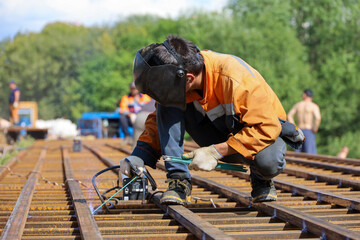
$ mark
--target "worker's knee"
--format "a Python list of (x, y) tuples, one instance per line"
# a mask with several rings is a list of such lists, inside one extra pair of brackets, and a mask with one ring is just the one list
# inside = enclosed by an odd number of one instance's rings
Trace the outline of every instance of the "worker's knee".
[(286, 146), (283, 140), (279, 137), (272, 145), (270, 145), (261, 151), (256, 155), (254, 164), (253, 168), (257, 174), (261, 175), (264, 179), (270, 179), (276, 176), (282, 172), (286, 165), (286, 162), (284, 157), (286, 152)]

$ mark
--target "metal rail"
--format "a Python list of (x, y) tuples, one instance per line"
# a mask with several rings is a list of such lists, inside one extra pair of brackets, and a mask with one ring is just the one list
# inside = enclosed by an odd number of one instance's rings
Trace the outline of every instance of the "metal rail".
[[(320, 236), (326, 237), (329, 239), (360, 239), (360, 235), (341, 226), (330, 223), (326, 221), (310, 215), (276, 203), (252, 203), (250, 196), (237, 190), (215, 182), (207, 178), (203, 178), (199, 176), (192, 174), (192, 182), (198, 185), (214, 191), (236, 201), (249, 206), (252, 206), (260, 211), (290, 223), (303, 229), (303, 231), (309, 231)], [(326, 202), (325, 200), (349, 207), (350, 206), (358, 206), (359, 201), (352, 199), (350, 200), (338, 195), (328, 194), (324, 191), (315, 193), (314, 191), (306, 194), (312, 197), (315, 195), (318, 198), (320, 194)], [(293, 191), (298, 190), (299, 195), (307, 190), (299, 185), (289, 184), (290, 185), (285, 185)], [(244, 173), (229, 171), (239, 175), (248, 179), (249, 175)], [(156, 164), (160, 169), (165, 170), (164, 164)], [(276, 182), (278, 186), (284, 185), (284, 182)], [(121, 150), (121, 148), (117, 148), (116, 149)]]
[[(110, 208), (110, 213), (100, 212), (94, 216), (83, 214), (93, 218), (103, 239), (147, 239), (176, 240), (210, 238), (224, 239), (225, 233), (229, 238), (244, 239), (262, 239), (269, 238), (280, 239), (315, 238), (358, 239), (360, 227), (359, 197), (359, 178), (342, 172), (293, 163), (288, 162), (287, 169), (274, 180), (277, 188), (283, 190), (278, 192), (278, 202), (252, 204), (250, 194), (251, 188), (247, 174), (240, 178), (224, 171), (202, 172), (192, 172), (193, 178), (192, 203), (185, 207), (171, 206), (162, 211), (163, 206), (156, 204), (161, 196), (155, 195), (155, 203), (141, 203), (141, 201), (122, 201)], [(101, 203), (95, 192), (91, 187), (91, 178), (95, 173), (111, 164), (115, 164), (132, 152), (130, 146), (121, 146), (121, 153), (118, 139), (98, 139), (94, 141), (84, 141), (94, 152), (84, 146), (82, 152), (72, 152), (70, 148), (72, 141), (36, 141), (34, 146), (16, 160), (9, 171), (4, 165), (0, 172), (0, 232), (5, 233), (5, 227), (26, 184), (28, 173), (32, 173), (44, 146), (48, 144), (46, 154), (33, 195), (30, 199), (31, 204), (26, 219), (26, 224), (20, 238), (25, 240), (54, 239), (76, 239), (85, 238), (81, 234), (83, 223), (79, 222), (75, 198), (71, 185), (77, 185), (80, 194), (79, 201), (84, 208), (93, 207)], [(110, 171), (97, 179), (101, 190), (112, 188), (116, 182), (117, 176)], [(193, 228), (193, 223), (199, 218), (209, 223), (211, 227), (199, 228), (198, 233), (189, 232), (184, 223), (180, 224), (176, 219), (177, 211), (181, 211), (181, 221), (188, 222), (188, 228)], [(165, 172), (159, 169), (147, 169), (158, 182), (159, 190), (166, 190)], [(327, 160), (319, 158), (310, 158), (298, 156), (300, 160), (329, 164)], [(345, 167), (353, 165), (349, 162), (334, 162), (330, 165)], [(65, 163), (63, 155), (67, 160), (72, 176), (66, 176)], [(194, 144), (185, 143), (185, 149), (189, 151), (199, 147)], [(204, 185), (197, 185), (195, 177), (203, 178)], [(188, 211), (196, 216), (185, 216)], [(235, 200), (239, 194), (243, 201)], [(209, 183), (219, 184), (218, 189)], [(219, 236), (210, 231), (222, 232)], [(331, 223), (331, 230), (324, 230)], [(95, 154), (102, 154), (103, 160)], [(216, 208), (208, 200), (211, 199)], [(62, 154), (64, 148), (67, 153)]]
[(333, 156), (329, 156), (317, 154), (300, 153), (292, 151), (288, 151), (286, 154), (287, 157), (293, 157), (307, 159), (313, 159), (319, 161), (319, 160), (324, 161), (335, 163), (342, 163), (350, 165), (360, 166), (360, 159), (346, 158), (341, 158)]
[(183, 206), (179, 205), (168, 205), (168, 206), (160, 204), (160, 196), (154, 195), (153, 199), (156, 205), (161, 208), (164, 212), (168, 214), (174, 219), (179, 222), (196, 236), (200, 239), (218, 239), (229, 240), (233, 238), (200, 217), (188, 209)]
[(34, 193), (35, 187), (38, 181), (38, 177), (40, 174), (42, 165), (45, 159), (46, 153), (46, 149), (42, 149), (39, 159), (35, 167), (30, 174), (27, 181), (23, 188), (14, 208), (2, 232), (1, 239), (6, 240), (20, 239), (23, 233), (27, 218), (30, 207), (31, 201)]
[(360, 234), (349, 230), (343, 227), (333, 224), (321, 219), (317, 218), (305, 213), (300, 212), (284, 206), (282, 206), (274, 202), (252, 203), (250, 196), (244, 193), (237, 190), (213, 181), (209, 179), (200, 177), (196, 175), (192, 175), (192, 180), (195, 183), (208, 189), (211, 189), (217, 192), (225, 195), (230, 198), (243, 204), (247, 204), (253, 207), (262, 212), (264, 212), (269, 215), (283, 220), (295, 225), (295, 226), (302, 227), (304, 231), (309, 231), (313, 233), (328, 239), (360, 239)]
[(296, 168), (287, 166), (284, 170), (284, 173), (288, 174), (293, 176), (300, 177), (307, 179), (313, 179), (316, 181), (322, 182), (326, 182), (330, 184), (334, 184), (339, 186), (342, 187), (350, 187), (354, 189), (355, 190), (360, 190), (360, 182), (355, 180), (348, 179), (343, 177), (327, 175), (318, 173), (311, 171), (302, 171)]
[(357, 168), (338, 165), (334, 164), (330, 164), (316, 161), (309, 160), (305, 160), (297, 158), (289, 157), (285, 157), (286, 161), (289, 163), (299, 164), (314, 167), (316, 167), (329, 170), (351, 174), (353, 174), (360, 175), (360, 168)]
[(69, 157), (68, 149), (62, 146), (62, 156), (65, 174), (66, 178), (65, 182), (66, 182), (69, 188), (76, 214), (76, 218), (80, 229), (82, 239), (103, 239), (97, 224), (89, 208), (86, 200), (79, 185), (79, 182), (75, 178), (71, 168)]
[[(360, 200), (355, 198), (347, 197), (340, 194), (333, 193), (326, 191), (317, 189), (313, 187), (308, 187), (298, 184), (291, 183), (286, 181), (279, 180), (278, 178), (274, 178), (273, 181), (276, 187), (277, 188), (286, 191), (290, 192), (294, 195), (300, 195), (308, 197), (316, 200), (321, 203), (322, 201), (339, 205), (347, 208), (352, 209), (360, 210)], [(250, 181), (250, 175), (246, 173), (232, 171), (228, 171), (231, 175), (239, 177)]]
[[(217, 228), (194, 213), (183, 206), (179, 205), (170, 206), (162, 205), (160, 203), (160, 197), (155, 195), (154, 194), (153, 199), (156, 205), (172, 217), (186, 228), (196, 236), (201, 239), (219, 239), (229, 240), (233, 238)], [(113, 166), (118, 165), (110, 159), (103, 156), (101, 152), (86, 145), (84, 146), (91, 151), (105, 163), (110, 167)], [(115, 149), (117, 149), (128, 154), (130, 152), (126, 149), (120, 147)], [(109, 145), (107, 146), (114, 147)]]

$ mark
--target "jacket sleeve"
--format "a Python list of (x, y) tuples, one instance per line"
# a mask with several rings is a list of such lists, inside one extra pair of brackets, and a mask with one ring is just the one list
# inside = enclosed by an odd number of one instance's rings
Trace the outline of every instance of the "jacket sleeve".
[(268, 89), (267, 91), (262, 84), (252, 81), (248, 81), (232, 90), (233, 92), (234, 112), (239, 115), (240, 119), (244, 126), (239, 132), (230, 137), (227, 141), (228, 145), (248, 159), (254, 159), (255, 155), (260, 151), (274, 142), (281, 132), (281, 125), (273, 106), (273, 98), (276, 96), (271, 96)]

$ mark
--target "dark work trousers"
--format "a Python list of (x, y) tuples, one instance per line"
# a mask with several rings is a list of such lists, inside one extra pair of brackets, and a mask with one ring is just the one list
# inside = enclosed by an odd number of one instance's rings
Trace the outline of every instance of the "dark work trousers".
[(316, 137), (315, 133), (310, 129), (301, 129), (303, 132), (305, 137), (305, 141), (303, 144), (301, 149), (299, 150), (294, 150), (297, 152), (302, 152), (312, 154), (317, 154)]
[(125, 136), (126, 138), (126, 136), (130, 136), (131, 135), (128, 130), (128, 127), (131, 126), (132, 126), (130, 119), (125, 115), (123, 114), (121, 114), (120, 119), (120, 124)]
[[(219, 118), (212, 122), (205, 116), (196, 110), (193, 104), (189, 103), (185, 112), (177, 108), (158, 105), (157, 112), (157, 123), (162, 155), (167, 155), (181, 157), (184, 151), (184, 146), (183, 144), (185, 129), (197, 144), (202, 147), (208, 146), (226, 141), (230, 133), (235, 133), (240, 130), (238, 121), (233, 116), (224, 116)], [(245, 163), (249, 164), (253, 175), (264, 180), (270, 179), (279, 174), (285, 167), (286, 163), (284, 158), (286, 151), (286, 146), (283, 140), (279, 137), (275, 142), (259, 152), (256, 156), (254, 160), (247, 159), (240, 154), (234, 154), (223, 158), (222, 161), (232, 163)], [(184, 172), (189, 179), (190, 174), (186, 164), (166, 162), (165, 166), (168, 172), (168, 177), (173, 172)]]

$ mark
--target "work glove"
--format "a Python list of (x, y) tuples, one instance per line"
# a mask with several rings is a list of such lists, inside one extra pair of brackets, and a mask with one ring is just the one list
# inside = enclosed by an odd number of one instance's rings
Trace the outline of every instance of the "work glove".
[(281, 123), (282, 129), (280, 136), (289, 146), (295, 149), (301, 149), (302, 145), (305, 140), (305, 137), (301, 129), (296, 129), (295, 125), (289, 122), (279, 119)]
[(305, 138), (305, 137), (301, 129), (297, 129), (297, 133), (296, 133), (292, 136), (286, 136), (288, 139), (295, 143), (299, 143), (302, 142), (300, 143), (304, 142)]
[(13, 105), (14, 108), (17, 108), (18, 106), (18, 102), (14, 102)]
[(193, 151), (182, 156), (183, 159), (193, 159), (191, 163), (188, 165), (189, 169), (194, 170), (199, 170), (210, 171), (214, 170), (217, 165), (219, 159), (223, 158), (223, 157), (218, 151), (213, 144), (212, 146), (204, 147), (200, 148)]
[(124, 159), (128, 159), (134, 167), (139, 169), (142, 173), (144, 169), (144, 161), (140, 158), (136, 156), (131, 155), (125, 158), (120, 161), (120, 172), (125, 175), (129, 177), (131, 177), (132, 173), (130, 164)]
[(285, 136), (285, 139), (283, 136), (282, 138), (288, 145), (295, 149), (301, 149), (302, 146), (304, 141), (305, 141), (305, 137), (301, 129), (297, 129), (293, 136)]

